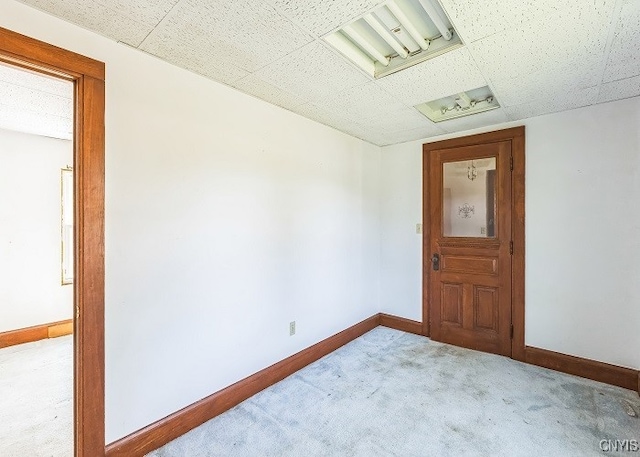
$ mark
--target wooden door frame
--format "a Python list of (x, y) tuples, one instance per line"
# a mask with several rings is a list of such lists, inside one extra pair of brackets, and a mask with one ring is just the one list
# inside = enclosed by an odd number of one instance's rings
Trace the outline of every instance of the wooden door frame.
[(511, 141), (512, 146), (513, 168), (511, 175), (511, 203), (512, 219), (511, 234), (514, 247), (513, 251), (511, 272), (512, 284), (512, 301), (511, 305), (513, 332), (513, 337), (511, 343), (511, 358), (521, 361), (525, 359), (525, 198), (525, 126), (501, 130), (423, 144), (423, 197), (422, 282), (422, 333), (426, 336), (430, 336), (429, 281), (431, 268), (430, 233), (429, 175), (431, 151), (442, 149), (469, 146), (506, 141)]
[(75, 316), (74, 321), (74, 448), (76, 457), (97, 457), (105, 455), (104, 387), (104, 219), (105, 129), (104, 121), (105, 101), (105, 67), (103, 63), (28, 37), (0, 27), (0, 61), (54, 76), (74, 82), (75, 97), (74, 104), (74, 214), (75, 218), (74, 243), (74, 264), (75, 268), (74, 291)]

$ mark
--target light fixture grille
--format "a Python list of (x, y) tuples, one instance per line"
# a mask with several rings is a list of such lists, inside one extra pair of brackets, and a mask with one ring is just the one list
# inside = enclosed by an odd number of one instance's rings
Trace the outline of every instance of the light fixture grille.
[(416, 105), (415, 108), (424, 115), (434, 122), (439, 122), (479, 113), (495, 109), (501, 107), (488, 86), (484, 86), (479, 88), (455, 94), (450, 96)]
[(343, 55), (372, 77), (378, 79), (462, 46), (462, 42), (455, 32), (452, 25), (436, 0), (391, 0), (325, 36), (324, 39)]

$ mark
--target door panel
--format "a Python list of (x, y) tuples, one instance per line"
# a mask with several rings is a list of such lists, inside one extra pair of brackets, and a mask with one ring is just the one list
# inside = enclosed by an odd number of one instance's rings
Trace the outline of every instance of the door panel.
[(479, 330), (488, 330), (497, 333), (499, 329), (498, 321), (499, 313), (499, 297), (498, 288), (494, 287), (478, 286), (474, 286), (474, 298), (473, 302), (474, 316), (474, 329)]
[(479, 256), (443, 255), (441, 259), (442, 265), (442, 271), (446, 273), (462, 273), (492, 275), (497, 274), (497, 258), (491, 258)]
[(442, 297), (441, 301), (442, 311), (442, 321), (450, 325), (455, 325), (459, 326), (462, 325), (462, 301), (463, 295), (462, 284), (442, 283)]
[(433, 266), (429, 274), (430, 323), (431, 337), (436, 340), (474, 349), (511, 356), (511, 178), (510, 174), (511, 140), (492, 143), (431, 151), (429, 173), (429, 197), (430, 207), (429, 234), (430, 257), (436, 256), (439, 261), (437, 267)]

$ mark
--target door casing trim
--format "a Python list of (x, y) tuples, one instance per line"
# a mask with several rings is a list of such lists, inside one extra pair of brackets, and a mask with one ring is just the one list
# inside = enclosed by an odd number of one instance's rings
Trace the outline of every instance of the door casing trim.
[(512, 300), (511, 305), (513, 332), (513, 337), (511, 341), (511, 358), (520, 361), (525, 361), (525, 279), (524, 275), (525, 271), (525, 126), (520, 126), (496, 131), (423, 144), (423, 213), (422, 264), (422, 334), (430, 337), (429, 280), (431, 268), (430, 257), (430, 226), (429, 222), (430, 206), (428, 197), (430, 160), (431, 152), (435, 150), (492, 143), (500, 141), (511, 141), (513, 161), (513, 169), (511, 175), (511, 208), (512, 216), (511, 237), (514, 245), (512, 260), (511, 276), (512, 284)]
[(104, 361), (104, 234), (105, 129), (105, 65), (101, 62), (34, 39), (0, 27), (0, 61), (74, 82), (75, 97), (74, 104), (74, 214), (75, 218), (74, 239), (74, 304), (76, 308), (74, 326), (74, 451), (76, 457), (99, 457), (105, 454)]

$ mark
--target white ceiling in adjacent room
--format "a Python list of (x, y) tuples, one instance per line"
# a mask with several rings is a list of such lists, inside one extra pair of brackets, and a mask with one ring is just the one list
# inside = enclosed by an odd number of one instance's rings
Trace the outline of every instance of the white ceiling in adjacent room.
[(0, 63), (0, 129), (12, 130), (27, 133), (61, 139), (72, 139), (73, 129), (73, 91), (74, 87), (72, 82), (43, 75)]
[[(376, 80), (330, 45), (324, 37), (388, 3), (380, 0), (26, 0), (22, 2), (272, 103), (378, 145), (392, 144), (640, 95), (640, 0), (439, 0), (439, 5), (464, 46)], [(415, 105), (488, 86), (501, 108), (466, 117), (434, 123), (417, 111)], [(402, 7), (410, 8), (409, 0), (394, 0)]]

